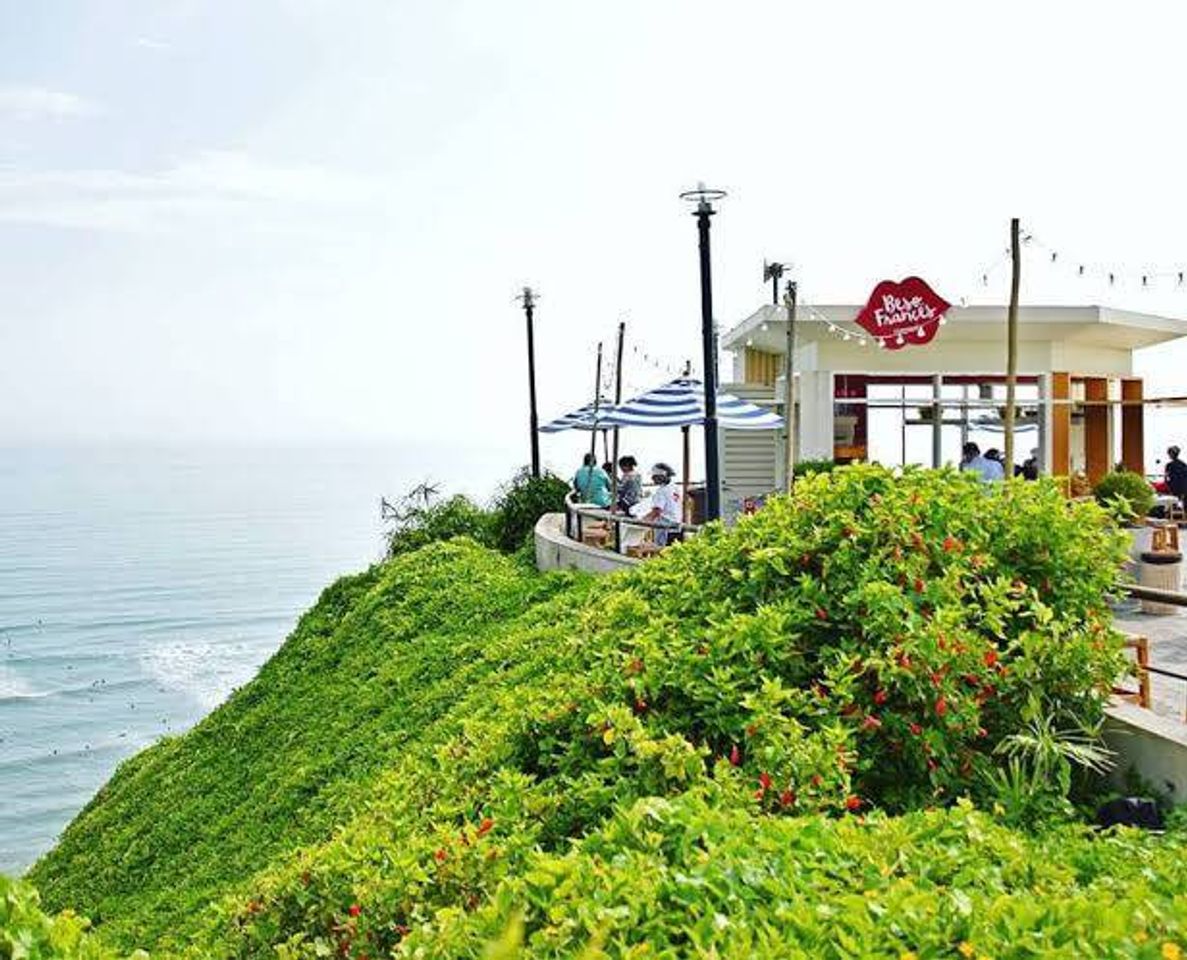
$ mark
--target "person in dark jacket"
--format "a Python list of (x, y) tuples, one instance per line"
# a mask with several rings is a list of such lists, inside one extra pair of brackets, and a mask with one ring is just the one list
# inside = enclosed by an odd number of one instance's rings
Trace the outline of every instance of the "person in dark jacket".
[(1180, 447), (1172, 446), (1167, 450), (1168, 460), (1165, 467), (1165, 478), (1169, 492), (1180, 499), (1187, 510), (1187, 464), (1180, 459)]

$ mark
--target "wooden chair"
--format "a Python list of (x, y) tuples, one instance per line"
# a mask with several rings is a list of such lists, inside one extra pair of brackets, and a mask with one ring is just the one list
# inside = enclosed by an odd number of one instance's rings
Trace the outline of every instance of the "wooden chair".
[(1149, 662), (1149, 641), (1145, 636), (1124, 633), (1125, 641), (1124, 648), (1134, 650), (1135, 661), (1137, 668), (1138, 690), (1134, 691), (1123, 687), (1114, 687), (1112, 693), (1120, 699), (1127, 700), (1141, 707), (1149, 709), (1151, 705), (1150, 674), (1148, 670)]

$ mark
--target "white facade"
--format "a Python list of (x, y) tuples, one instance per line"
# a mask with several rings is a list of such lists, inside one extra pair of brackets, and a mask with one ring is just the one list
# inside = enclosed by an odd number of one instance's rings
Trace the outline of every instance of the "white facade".
[[(1006, 306), (953, 307), (931, 342), (894, 349), (881, 348), (854, 324), (860, 305), (801, 306), (797, 313), (795, 363), (798, 424), (796, 459), (832, 459), (845, 434), (845, 416), (835, 417), (838, 378), (978, 378), (1001, 380), (1006, 366)], [(1133, 379), (1133, 350), (1187, 335), (1186, 321), (1095, 306), (1022, 306), (1019, 310), (1018, 375), (1028, 379), (1029, 399), (1040, 407), (1038, 432), (1042, 463), (1056, 463), (1069, 474), (1085, 466), (1072, 454), (1070, 463), (1052, 448), (1052, 440), (1082, 449), (1082, 424), (1059, 418), (1060, 389), (1065, 389), (1069, 378), (1082, 386), (1084, 378), (1108, 385), (1112, 401), (1122, 380), (1141, 385)], [(784, 398), (783, 368), (787, 330), (786, 310), (768, 303), (725, 334), (720, 345), (732, 355), (734, 383), (725, 386), (733, 392), (745, 384), (757, 400), (756, 390), (766, 389), (769, 402), (781, 406)], [(778, 447), (773, 459), (783, 462), (781, 441), (773, 436), (766, 441)], [(728, 485), (732, 468), (726, 455), (722, 481)], [(776, 470), (771, 486), (783, 485), (782, 471)], [(1109, 413), (1110, 444), (1114, 417)], [(1052, 374), (1062, 377), (1062, 384), (1052, 381)], [(935, 396), (942, 390), (937, 380)]]

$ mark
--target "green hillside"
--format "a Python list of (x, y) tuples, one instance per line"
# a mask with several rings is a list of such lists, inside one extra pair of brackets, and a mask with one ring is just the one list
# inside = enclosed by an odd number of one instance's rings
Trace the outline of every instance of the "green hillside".
[(259, 676), (188, 734), (158, 745), (125, 764), (29, 875), (50, 910), (72, 908), (92, 918), (105, 945), (127, 950), (228, 957), (537, 956), (1165, 956), (1183, 940), (1187, 902), (1187, 835), (1094, 834), (1075, 823), (1069, 796), (1093, 753), (1081, 736), (1099, 722), (1106, 690), (1122, 666), (1105, 599), (1123, 548), (1095, 504), (1068, 504), (1053, 485), (1034, 482), (991, 496), (972, 478), (921, 471), (898, 477), (873, 466), (813, 477), (730, 532), (713, 530), (630, 573), (600, 580), (538, 574), (466, 540), (428, 546), (331, 587)]

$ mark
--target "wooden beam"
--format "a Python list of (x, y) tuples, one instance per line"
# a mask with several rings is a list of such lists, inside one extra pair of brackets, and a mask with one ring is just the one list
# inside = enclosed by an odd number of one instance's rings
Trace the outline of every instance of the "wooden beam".
[(1145, 474), (1144, 453), (1144, 409), (1141, 403), (1143, 399), (1143, 381), (1139, 378), (1127, 379), (1121, 381), (1121, 392), (1123, 404), (1121, 410), (1121, 435), (1122, 461), (1126, 469), (1141, 474)]
[(1095, 484), (1108, 472), (1111, 466), (1109, 435), (1110, 412), (1107, 405), (1098, 402), (1108, 400), (1108, 379), (1103, 377), (1085, 377), (1084, 381), (1085, 389), (1085, 400), (1089, 402), (1084, 411), (1085, 471), (1089, 482)]
[[(1071, 406), (1067, 403), (1056, 402), (1051, 405), (1051, 462), (1049, 467), (1051, 475), (1067, 477), (1070, 473), (1070, 438)], [(1051, 401), (1067, 401), (1070, 396), (1070, 374), (1063, 372), (1054, 372), (1050, 375), (1051, 393)]]

